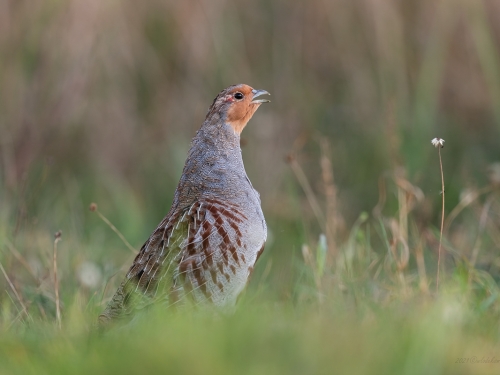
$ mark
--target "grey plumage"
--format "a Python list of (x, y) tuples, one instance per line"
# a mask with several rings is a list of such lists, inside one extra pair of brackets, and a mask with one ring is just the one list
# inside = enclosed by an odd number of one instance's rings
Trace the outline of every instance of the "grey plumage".
[(205, 120), (192, 141), (190, 150), (169, 212), (142, 247), (125, 278), (105, 310), (99, 318), (101, 322), (133, 314), (136, 310), (153, 303), (163, 303), (170, 306), (192, 302), (199, 304), (207, 302), (221, 307), (234, 304), (238, 295), (244, 287), (258, 257), (263, 250), (267, 235), (267, 227), (261, 208), (259, 195), (253, 187), (245, 171), (240, 148), (240, 133), (263, 100), (254, 100), (258, 96), (268, 92), (255, 90), (246, 85), (235, 85), (223, 90), (215, 99), (209, 109)]

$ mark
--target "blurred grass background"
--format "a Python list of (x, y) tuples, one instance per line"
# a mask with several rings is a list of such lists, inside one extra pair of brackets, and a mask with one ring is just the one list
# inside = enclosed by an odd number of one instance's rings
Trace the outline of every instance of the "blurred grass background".
[[(80, 0), (19, 1), (2, 0), (0, 8), (0, 261), (6, 273), (0, 276), (0, 372), (36, 373), (169, 371), (179, 373), (333, 373), (497, 373), (500, 364), (455, 364), (456, 358), (499, 356), (500, 204), (497, 197), (500, 180), (500, 2), (493, 0), (318, 0), (302, 1), (148, 0), (144, 2)], [(272, 92), (272, 104), (261, 107), (243, 134), (242, 145), (246, 169), (261, 197), (269, 228), (269, 241), (237, 314), (214, 321), (205, 316), (163, 316), (102, 338), (87, 333), (134, 256), (88, 206), (93, 201), (137, 250), (168, 211), (192, 137), (201, 124), (209, 105), (220, 90), (237, 82)], [(446, 139), (443, 157), (446, 191), (446, 212), (442, 290), (434, 293), (441, 204), (438, 152), (429, 142), (434, 136)], [(53, 234), (62, 229), (58, 260), (63, 319), (63, 332), (56, 330), (52, 268)]]

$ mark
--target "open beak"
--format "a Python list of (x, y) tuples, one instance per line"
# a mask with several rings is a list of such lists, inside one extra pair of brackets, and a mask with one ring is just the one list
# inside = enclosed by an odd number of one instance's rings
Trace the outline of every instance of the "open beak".
[(259, 90), (253, 89), (252, 91), (253, 95), (252, 102), (251, 100), (251, 104), (260, 104), (270, 102), (270, 100), (266, 99), (257, 99), (256, 101), (256, 98), (262, 95), (270, 95), (267, 91), (263, 90)]

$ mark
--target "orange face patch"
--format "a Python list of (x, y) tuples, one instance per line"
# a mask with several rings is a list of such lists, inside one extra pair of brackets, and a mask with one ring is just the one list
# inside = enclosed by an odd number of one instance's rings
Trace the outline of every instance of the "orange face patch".
[[(260, 103), (251, 103), (253, 95), (251, 86), (241, 85), (230, 92), (227, 96), (227, 100), (232, 102), (227, 113), (227, 123), (231, 125), (236, 133), (240, 134), (246, 125), (260, 105)], [(238, 98), (242, 95), (241, 99)]]

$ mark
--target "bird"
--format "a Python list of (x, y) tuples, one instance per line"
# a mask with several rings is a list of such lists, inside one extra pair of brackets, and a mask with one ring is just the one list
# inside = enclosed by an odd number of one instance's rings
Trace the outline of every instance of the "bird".
[(192, 140), (180, 180), (176, 189), (170, 210), (140, 249), (125, 277), (99, 318), (100, 325), (136, 316), (140, 311), (153, 304), (162, 304), (167, 308), (190, 304), (194, 306), (205, 305), (222, 309), (234, 306), (238, 296), (244, 289), (257, 261), (263, 252), (267, 236), (267, 226), (261, 206), (260, 194), (253, 188), (244, 167), (240, 145), (240, 135), (260, 105), (271, 101), (259, 97), (270, 94), (266, 91), (254, 89), (246, 84), (238, 84), (227, 87), (218, 94), (209, 108), (204, 121)]

